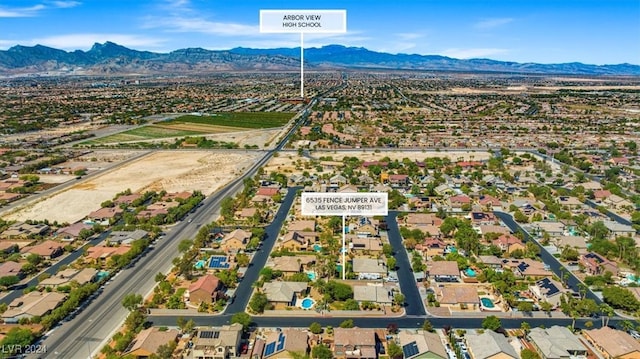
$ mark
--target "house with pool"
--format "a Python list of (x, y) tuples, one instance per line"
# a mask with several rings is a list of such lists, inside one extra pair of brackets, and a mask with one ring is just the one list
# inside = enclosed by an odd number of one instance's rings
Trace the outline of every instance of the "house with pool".
[(459, 282), (461, 279), (461, 274), (460, 270), (456, 261), (430, 261), (427, 265), (427, 272), (429, 277), (437, 282)]

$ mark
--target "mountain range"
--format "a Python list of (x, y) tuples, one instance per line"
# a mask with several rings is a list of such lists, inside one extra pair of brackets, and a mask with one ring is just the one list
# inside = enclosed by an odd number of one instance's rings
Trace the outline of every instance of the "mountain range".
[[(200, 48), (187, 48), (165, 53), (133, 50), (110, 41), (103, 44), (96, 43), (89, 51), (78, 50), (70, 52), (40, 45), (30, 47), (18, 45), (0, 52), (0, 75), (17, 75), (36, 74), (59, 75), (116, 75), (139, 74), (181, 74), (229, 71), (299, 71), (300, 48), (283, 48), (267, 49), (239, 48), (221, 51), (208, 50)], [(359, 47), (347, 47), (339, 45), (330, 45), (319, 48), (308, 48), (304, 50), (305, 67), (309, 69), (378, 69), (508, 73), (531, 74), (547, 74), (640, 76), (640, 66), (631, 64), (601, 65), (590, 65), (577, 62), (557, 64), (523, 63), (499, 61), (487, 59), (457, 59), (438, 55), (394, 54), (373, 51)]]

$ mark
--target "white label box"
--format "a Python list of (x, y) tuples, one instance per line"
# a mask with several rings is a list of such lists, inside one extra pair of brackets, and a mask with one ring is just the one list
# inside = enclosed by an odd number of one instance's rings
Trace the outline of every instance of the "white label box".
[(260, 33), (344, 33), (347, 31), (346, 24), (346, 10), (260, 10)]
[(309, 216), (368, 216), (381, 215), (386, 216), (388, 213), (388, 194), (375, 192), (343, 193), (307, 192), (303, 192), (301, 197), (302, 207), (302, 215)]

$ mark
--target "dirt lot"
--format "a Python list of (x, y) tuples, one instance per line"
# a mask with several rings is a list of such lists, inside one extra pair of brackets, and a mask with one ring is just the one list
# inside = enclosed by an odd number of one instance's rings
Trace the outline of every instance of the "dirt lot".
[(153, 153), (135, 161), (108, 171), (101, 175), (79, 183), (47, 198), (43, 198), (14, 210), (10, 213), (3, 214), (3, 218), (15, 220), (25, 220), (30, 219), (39, 220), (46, 219), (53, 221), (74, 223), (100, 207), (100, 203), (113, 198), (115, 194), (128, 188), (133, 191), (162, 190), (173, 192), (188, 190), (199, 190), (208, 195), (235, 177), (256, 160), (258, 155), (242, 151), (232, 152), (193, 151), (173, 152), (166, 151)]
[[(490, 154), (486, 151), (463, 151), (431, 152), (411, 151), (375, 152), (369, 151), (356, 150), (352, 151), (342, 151), (338, 152), (330, 151), (313, 151), (311, 155), (315, 158), (326, 157), (332, 157), (333, 160), (341, 162), (344, 157), (356, 157), (361, 160), (366, 161), (373, 161), (388, 157), (392, 160), (401, 160), (406, 157), (412, 160), (422, 161), (429, 157), (449, 157), (453, 163), (459, 160), (473, 160), (477, 161), (490, 159)], [(310, 160), (304, 157), (298, 156), (297, 153), (289, 152), (287, 153), (280, 153), (279, 157), (274, 157), (269, 161), (265, 167), (266, 174), (273, 171), (284, 172), (290, 174), (301, 174), (304, 170), (304, 164)], [(296, 170), (296, 161), (300, 161), (302, 169)], [(315, 171), (306, 169), (310, 172)]]

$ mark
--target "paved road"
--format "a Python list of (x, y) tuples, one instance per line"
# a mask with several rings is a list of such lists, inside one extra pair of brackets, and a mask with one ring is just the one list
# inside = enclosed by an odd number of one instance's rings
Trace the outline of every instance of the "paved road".
[(393, 249), (397, 267), (397, 273), (401, 291), (404, 295), (406, 305), (405, 309), (407, 315), (425, 315), (426, 313), (416, 282), (407, 253), (402, 241), (402, 238), (399, 232), (399, 227), (397, 221), (397, 211), (390, 211), (386, 219), (388, 227), (388, 235), (389, 241)]
[[(582, 283), (573, 273), (567, 270), (558, 259), (552, 255), (537, 241), (532, 238), (513, 218), (509, 213), (494, 211), (493, 213), (514, 232), (521, 231), (523, 232), (526, 241), (531, 241), (539, 246), (540, 250), (540, 257), (558, 277), (562, 278), (563, 272), (567, 274), (567, 286), (578, 293), (580, 290), (579, 284)], [(589, 289), (586, 291), (586, 297), (592, 299), (599, 304), (603, 301)]]
[(231, 314), (244, 311), (249, 301), (253, 289), (252, 284), (258, 280), (260, 275), (260, 270), (265, 267), (266, 262), (279, 234), (282, 225), (293, 202), (296, 197), (296, 193), (301, 187), (288, 188), (288, 192), (278, 210), (272, 222), (265, 229), (265, 238), (262, 244), (254, 255), (250, 265), (245, 274), (243, 279), (239, 284), (235, 293), (237, 299), (226, 308), (225, 313)]

